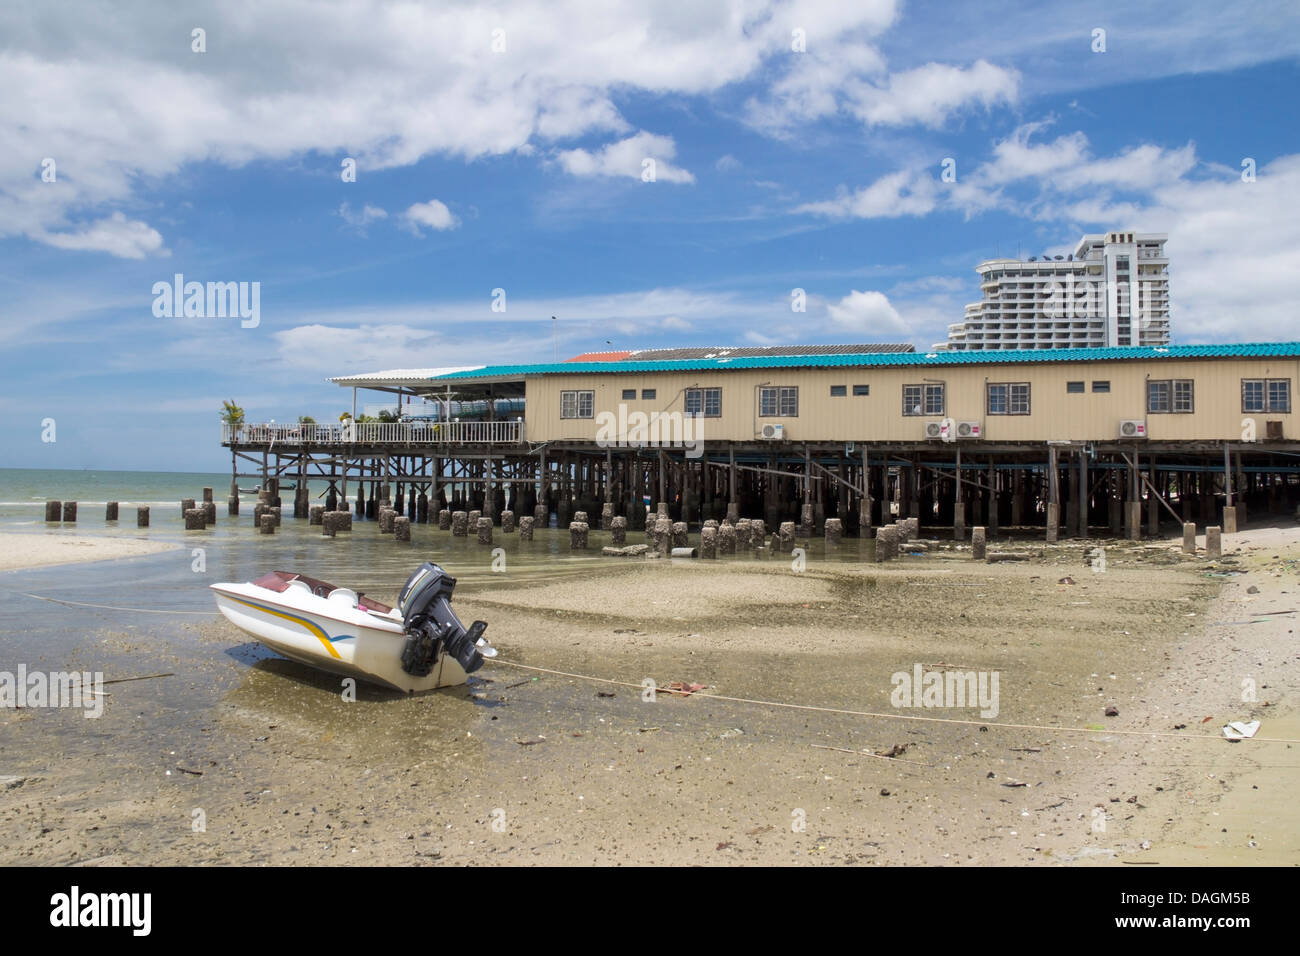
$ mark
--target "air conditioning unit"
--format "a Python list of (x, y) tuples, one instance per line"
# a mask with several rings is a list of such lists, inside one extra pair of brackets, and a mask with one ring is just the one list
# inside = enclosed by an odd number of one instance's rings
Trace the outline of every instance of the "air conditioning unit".
[(1144, 420), (1122, 420), (1119, 425), (1119, 437), (1123, 439), (1143, 439), (1147, 438), (1146, 424)]
[(948, 441), (952, 440), (952, 436), (950, 435), (949, 422), (945, 421), (931, 421), (925, 423), (925, 435), (926, 439), (936, 439)]
[(958, 439), (980, 439), (982, 436), (982, 430), (980, 422), (970, 421), (962, 421), (957, 423), (956, 428), (956, 434)]
[(761, 437), (765, 440), (784, 440), (784, 424), (764, 424), (761, 430)]

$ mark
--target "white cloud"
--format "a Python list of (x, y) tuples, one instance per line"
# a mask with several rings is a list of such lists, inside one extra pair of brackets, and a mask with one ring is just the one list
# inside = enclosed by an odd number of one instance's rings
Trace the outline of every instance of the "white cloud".
[(151, 254), (168, 254), (163, 247), (163, 238), (155, 229), (140, 221), (127, 219), (122, 212), (114, 212), (110, 216), (65, 232), (52, 232), (40, 231), (35, 235), (46, 243), (59, 249), (106, 252), (122, 258), (141, 259)]
[(417, 235), (421, 235), (421, 227), (425, 227), (438, 231), (444, 231), (454, 229), (460, 225), (460, 221), (443, 202), (433, 198), (429, 202), (413, 204), (403, 214), (407, 227)]
[(903, 125), (917, 123), (930, 127), (939, 127), (954, 113), (977, 106), (987, 109), (1000, 103), (1014, 104), (1018, 97), (1019, 75), (1016, 71), (996, 66), (980, 59), (967, 69), (939, 63), (930, 63), (912, 70), (891, 75), (884, 86), (862, 85), (851, 93), (850, 111), (868, 125)]
[(936, 188), (933, 180), (922, 174), (904, 170), (883, 176), (870, 185), (851, 193), (845, 192), (833, 200), (809, 203), (796, 207), (795, 212), (805, 212), (832, 218), (887, 218), (925, 215), (937, 206)]
[(359, 211), (353, 211), (349, 203), (344, 201), (336, 212), (346, 223), (363, 234), (367, 226), (372, 222), (386, 219), (388, 214), (383, 208), (367, 204)]
[[(579, 148), (560, 152), (556, 158), (566, 172), (578, 177), (609, 177), (642, 179), (646, 169), (653, 169), (654, 180), (677, 183), (694, 183), (694, 175), (670, 163), (676, 154), (676, 144), (672, 138), (642, 131), (620, 141), (608, 144), (594, 152)], [(653, 161), (653, 166), (647, 165), (647, 161)]]
[[(538, 152), (537, 142), (629, 132), (613, 96), (707, 96), (742, 81), (772, 82), (765, 68), (774, 57), (789, 55), (791, 22), (804, 26), (814, 49), (877, 33), (895, 19), (894, 0), (867, 0), (852, 4), (766, 0), (734, 4), (646, 5), (638, 0), (503, 0), (486, 9), (468, 2), (417, 4), (363, 0), (335, 0), (325, 17), (311, 0), (269, 0), (204, 5), (201, 14), (209, 51), (196, 55), (189, 47), (196, 11), (168, 5), (107, 6), (94, 0), (69, 0), (61, 4), (0, 5), (0, 73), (6, 80), (0, 106), (0, 234), (135, 257), (162, 252), (162, 238), (104, 217), (137, 199), (139, 190), (203, 161), (236, 167), (253, 161), (327, 157), (318, 165), (337, 174), (337, 156), (355, 157), (361, 175), (438, 156), (467, 159)], [(626, 139), (588, 152), (588, 167), (600, 175), (624, 175)], [(672, 152), (648, 153), (660, 161), (659, 180), (689, 183), (691, 175), (671, 164)], [(40, 183), (38, 163), (43, 155), (58, 161), (58, 183)], [(505, 51), (492, 52), (492, 30), (505, 30)], [(102, 219), (93, 229), (78, 225), (88, 216)]]
[(906, 325), (902, 317), (886, 296), (878, 291), (859, 291), (853, 290), (837, 304), (828, 304), (827, 311), (833, 323), (840, 328), (856, 333), (863, 333), (880, 340), (906, 333)]
[(833, 199), (802, 204), (793, 211), (831, 218), (889, 218), (926, 215), (935, 211), (958, 211), (969, 217), (997, 209), (1023, 217), (1045, 221), (1082, 220), (1111, 223), (1134, 214), (1142, 205), (1134, 197), (1183, 180), (1199, 166), (1194, 147), (1190, 142), (1173, 150), (1145, 143), (1108, 157), (1093, 157), (1087, 137), (1078, 130), (1046, 142), (1033, 141), (1034, 135), (1047, 127), (1048, 123), (1027, 123), (993, 146), (991, 158), (968, 169), (956, 168), (956, 182), (942, 182), (940, 166), (898, 170), (852, 192), (844, 189)]

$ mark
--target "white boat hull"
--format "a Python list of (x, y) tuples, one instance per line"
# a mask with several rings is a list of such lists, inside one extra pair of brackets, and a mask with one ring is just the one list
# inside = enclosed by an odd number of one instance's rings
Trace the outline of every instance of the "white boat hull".
[(252, 583), (236, 584), (212, 584), (219, 610), (231, 623), (283, 657), (343, 676), (363, 680), (398, 691), (417, 692), (466, 683), (467, 675), (455, 659), (443, 653), (426, 677), (415, 677), (402, 670), (401, 656), (406, 637), (400, 616), (394, 610), (383, 615), (357, 606), (353, 592), (338, 588), (333, 597), (319, 597), (305, 587), (276, 592)]

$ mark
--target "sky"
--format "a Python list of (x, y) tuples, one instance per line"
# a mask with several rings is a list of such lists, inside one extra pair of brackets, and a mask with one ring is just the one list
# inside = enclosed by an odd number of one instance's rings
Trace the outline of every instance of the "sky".
[[(1081, 235), (1117, 229), (1169, 233), (1172, 338), (1177, 343), (1300, 340), (1300, 5), (1290, 2), (964, 3), (820, 0), (557, 0), (490, 4), (281, 0), (170, 3), (19, 0), (0, 9), (0, 467), (217, 471), (230, 467), (217, 424), (222, 400), (236, 400), (251, 421), (335, 420), (352, 399), (328, 377), (384, 369), (549, 361), (585, 351), (679, 346), (941, 341), (980, 292), (974, 267), (985, 258), (1071, 252)], [(163, 301), (178, 274), (184, 282), (244, 284), (245, 315)]]

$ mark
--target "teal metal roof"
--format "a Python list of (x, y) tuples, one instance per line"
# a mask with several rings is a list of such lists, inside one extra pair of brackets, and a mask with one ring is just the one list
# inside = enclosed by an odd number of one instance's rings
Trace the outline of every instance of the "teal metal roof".
[(429, 377), (431, 381), (519, 378), (542, 375), (577, 375), (737, 369), (991, 365), (1095, 361), (1169, 359), (1300, 357), (1300, 342), (1212, 345), (1187, 345), (1059, 349), (942, 351), (905, 353), (871, 353), (643, 361), (585, 362), (562, 362), (492, 366), (463, 370)]

